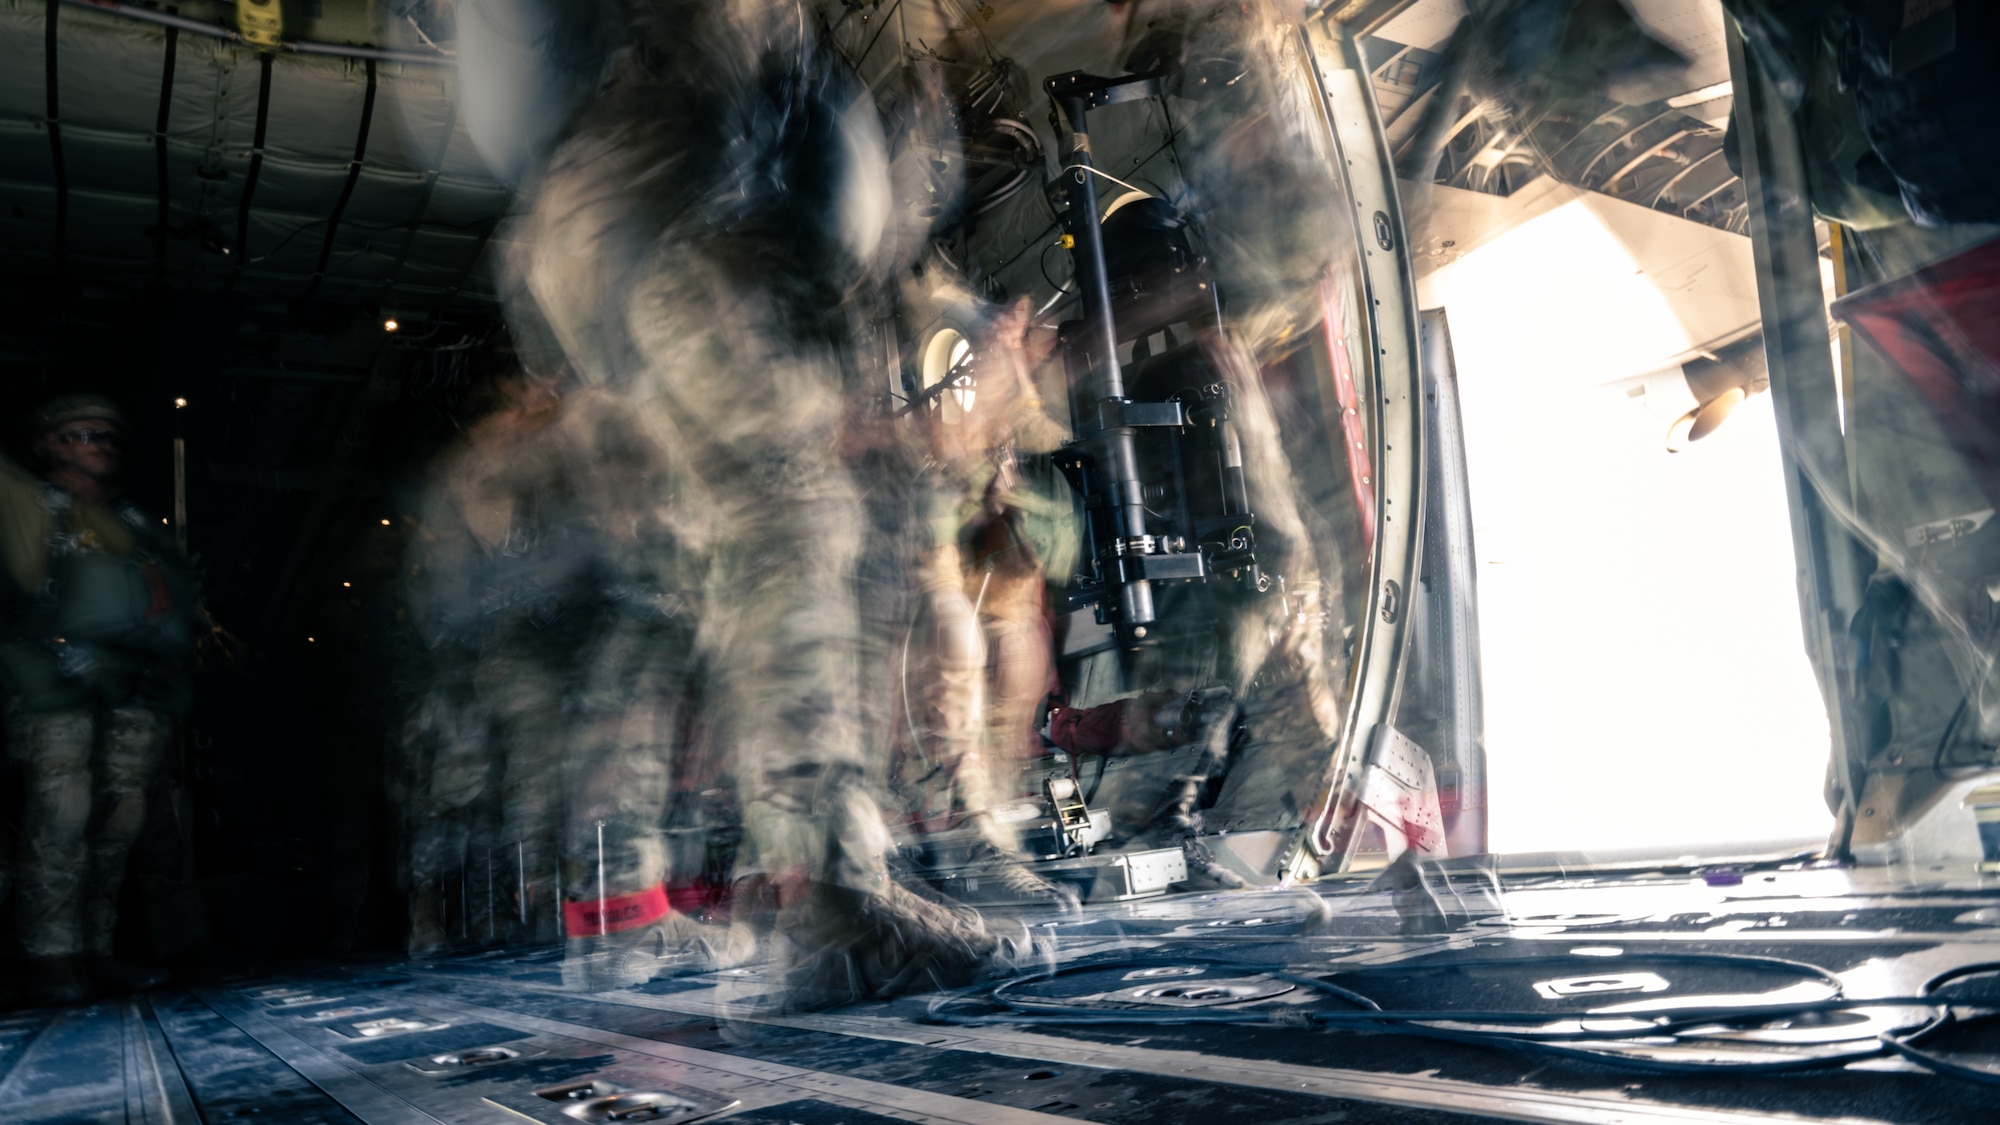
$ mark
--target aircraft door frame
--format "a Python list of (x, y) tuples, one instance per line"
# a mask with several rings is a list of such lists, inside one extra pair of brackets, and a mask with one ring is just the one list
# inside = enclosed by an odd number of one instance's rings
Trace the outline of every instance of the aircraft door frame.
[(1308, 17), (1299, 36), (1318, 90), (1316, 101), (1332, 142), (1333, 174), (1354, 204), (1355, 244), (1363, 249), (1354, 286), (1366, 315), (1344, 329), (1363, 339), (1372, 377), (1367, 382), (1375, 534), (1369, 560), (1371, 584), (1366, 613), (1355, 626), (1353, 690), (1318, 798), (1306, 815), (1306, 824), (1279, 867), (1290, 879), (1310, 879), (1350, 865), (1366, 820), (1360, 803), (1367, 767), (1383, 754), (1400, 697), (1412, 635), (1410, 605), (1419, 584), (1424, 518), (1424, 402), (1414, 276), (1391, 157), (1358, 38), (1329, 14)]

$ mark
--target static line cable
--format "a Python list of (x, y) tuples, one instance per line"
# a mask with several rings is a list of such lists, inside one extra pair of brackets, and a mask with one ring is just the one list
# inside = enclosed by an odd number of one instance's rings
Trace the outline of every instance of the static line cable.
[(1913, 1045), (1915, 1041), (1947, 1026), (1970, 1021), (1957, 1021), (1948, 1014), (1906, 1036), (1884, 1034), (1879, 1041), (1888, 1049), (1908, 1060), (1936, 1073), (1980, 1084), (2000, 1086), (2000, 1071), (1954, 1062)]
[(1914, 1044), (1947, 1027), (1989, 1022), (1996, 1018), (1996, 1013), (1987, 1011), (1967, 1019), (1961, 1019), (1954, 1013), (1948, 998), (1938, 996), (1937, 991), (1955, 980), (1972, 975), (2000, 973), (2000, 962), (1986, 962), (1957, 967), (1931, 979), (1924, 987), (1923, 994), (1937, 1003), (1942, 1011), (1939, 1018), (1924, 1026), (1905, 1033), (1887, 1032), (1880, 1037), (1882, 1044), (1895, 1053), (1936, 1073), (1986, 1085), (2000, 1085), (2000, 1070), (1958, 1063)]
[[(1015, 977), (995, 987), (966, 989), (934, 998), (927, 1015), (937, 1022), (966, 1025), (1045, 1024), (1064, 1026), (1221, 1024), (1383, 1032), (1522, 1051), (1664, 1074), (1781, 1073), (1831, 1067), (1893, 1051), (1938, 1073), (1975, 1082), (2000, 1084), (2000, 1072), (1954, 1062), (1912, 1045), (1954, 1022), (1947, 1000), (1931, 993), (1948, 979), (1978, 972), (2000, 972), (1997, 964), (1966, 966), (1936, 979), (1917, 997), (1833, 997), (1814, 1001), (1621, 1011), (1551, 1012), (1501, 1011), (1395, 1011), (1382, 1009), (1374, 999), (1319, 978), (1271, 965), (1195, 957), (1165, 957), (1086, 960)], [(1256, 973), (1316, 990), (1355, 1005), (1352, 1011), (1306, 1011), (1298, 1009), (1152, 1011), (1098, 1007), (1009, 995), (1010, 990), (1073, 973), (1162, 964), (1197, 964), (1230, 971)], [(1825, 1044), (1831, 1051), (1738, 1062), (1688, 1061), (1637, 1054), (1632, 1048), (1691, 1047), (1715, 1036), (1698, 1034), (1703, 1028), (1795, 1015), (1872, 1008), (1932, 1008), (1933, 1015), (1914, 1031)], [(1671, 954), (1640, 959), (1778, 968), (1838, 984), (1838, 979), (1821, 967), (1776, 958), (1726, 954)], [(1401, 971), (1441, 971), (1465, 966), (1514, 967), (1575, 960), (1562, 955), (1550, 955), (1333, 970), (1351, 975), (1385, 975)], [(1573, 1031), (1439, 1026), (1475, 1022), (1555, 1023), (1630, 1019), (1643, 1026), (1616, 1029), (1579, 1027)], [(959, 1016), (945, 1010), (961, 1002), (980, 999), (1010, 1010), (1005, 1013)], [(1672, 1044), (1644, 1043), (1666, 1037), (1679, 1041)]]
[(1156, 193), (1144, 189), (1093, 166), (1079, 163), (1063, 165), (1059, 172), (1079, 171), (1092, 173), (1104, 179), (1150, 198), (1157, 198)]
[[(1512, 968), (1541, 965), (1605, 965), (1607, 960), (1560, 953), (1516, 957), (1434, 958), (1414, 963), (1353, 966), (1334, 966), (1329, 973), (1341, 976), (1382, 976), (1457, 971), (1466, 968)], [(1842, 986), (1839, 978), (1822, 967), (1805, 962), (1763, 955), (1689, 952), (1631, 954), (1630, 960), (1651, 963), (1670, 963), (1770, 968), (1812, 978), (1838, 991)]]
[(1045, 315), (1059, 303), (1065, 297), (1074, 295), (1074, 290), (1066, 290), (1057, 286), (1057, 290), (1048, 302), (1044, 303), (1034, 314), (1035, 318), (1039, 318)]

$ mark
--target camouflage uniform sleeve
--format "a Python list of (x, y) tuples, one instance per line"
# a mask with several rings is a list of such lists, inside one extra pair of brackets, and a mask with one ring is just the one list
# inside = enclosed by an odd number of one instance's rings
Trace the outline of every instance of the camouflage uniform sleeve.
[(1053, 452), (1069, 441), (1071, 436), (1068, 427), (1050, 416), (1040, 400), (1026, 400), (1021, 403), (1013, 425), (1015, 447), (1023, 453), (1044, 454)]
[(48, 518), (40, 499), (41, 482), (11, 461), (0, 457), (0, 563), (12, 585), (12, 593), (24, 596), (40, 588), (47, 577), (47, 554)]

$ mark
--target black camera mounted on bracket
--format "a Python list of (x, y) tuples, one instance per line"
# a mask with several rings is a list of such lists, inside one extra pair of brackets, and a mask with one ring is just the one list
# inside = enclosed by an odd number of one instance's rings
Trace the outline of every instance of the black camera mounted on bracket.
[[(1240, 440), (1230, 417), (1231, 389), (1209, 370), (1192, 343), (1154, 357), (1145, 341), (1177, 324), (1221, 323), (1222, 304), (1213, 282), (1188, 241), (1186, 218), (1159, 197), (1134, 198), (1101, 219), (1088, 124), (1089, 110), (1163, 95), (1163, 73), (1106, 78), (1073, 71), (1048, 78), (1045, 88), (1070, 129), (1070, 144), (1058, 183), (1084, 318), (1064, 324), (1061, 335), (1070, 374), (1076, 439), (1052, 456), (1082, 504), (1090, 562), (1067, 591), (1067, 610), (1094, 605), (1098, 622), (1115, 626), (1119, 650), (1129, 652), (1160, 636), (1157, 585), (1233, 581), (1249, 592), (1264, 593), (1273, 583), (1256, 562), (1256, 521), (1249, 507)], [(1120, 347), (1134, 344), (1132, 380), (1120, 361)]]

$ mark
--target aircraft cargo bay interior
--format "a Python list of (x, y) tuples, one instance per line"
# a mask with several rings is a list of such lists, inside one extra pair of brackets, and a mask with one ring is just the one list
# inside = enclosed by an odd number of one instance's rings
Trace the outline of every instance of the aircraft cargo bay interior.
[(2000, 9), (1956, 0), (0, 0), (0, 698), (0, 1119), (25, 1123), (924, 1122), (1986, 1122), (2000, 1106), (2000, 732)]

